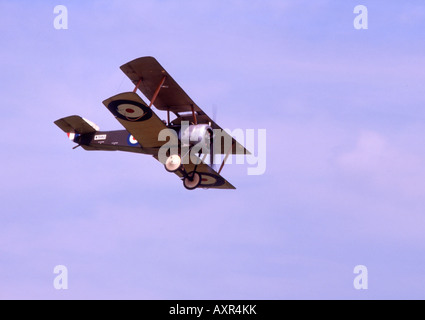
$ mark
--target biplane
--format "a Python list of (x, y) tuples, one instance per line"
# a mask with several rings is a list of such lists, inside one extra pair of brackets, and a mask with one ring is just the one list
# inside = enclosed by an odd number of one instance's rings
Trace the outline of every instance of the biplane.
[[(166, 170), (175, 174), (182, 179), (185, 188), (191, 190), (198, 188), (234, 189), (236, 188), (220, 175), (229, 154), (250, 154), (250, 152), (213, 121), (185, 92), (158, 62), (154, 57), (141, 57), (125, 64), (120, 67), (135, 86), (133, 91), (120, 93), (102, 102), (106, 107), (123, 126), (126, 130), (106, 131), (101, 131), (95, 123), (76, 115), (66, 117), (53, 122), (64, 131), (73, 142), (77, 144), (74, 149), (80, 146), (86, 150), (123, 151), (150, 155), (164, 164)], [(164, 151), (164, 147), (173, 139), (159, 139), (163, 131), (173, 133), (176, 138), (173, 146)], [(215, 155), (219, 155), (223, 158), (219, 169), (215, 171), (214, 164)], [(166, 119), (162, 120), (152, 108), (166, 112)], [(150, 102), (146, 103), (137, 93), (138, 89)]]

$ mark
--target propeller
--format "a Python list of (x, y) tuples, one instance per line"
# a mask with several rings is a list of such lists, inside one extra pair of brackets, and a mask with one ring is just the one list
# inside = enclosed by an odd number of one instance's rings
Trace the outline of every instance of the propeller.
[(213, 151), (214, 141), (213, 132), (210, 132), (210, 140), (209, 138), (210, 142), (210, 164), (214, 171), (214, 149)]
[[(210, 164), (213, 170), (215, 170), (214, 157), (214, 136), (213, 138), (214, 132), (210, 133)], [(215, 124), (217, 119), (218, 108), (216, 104), (213, 104), (212, 107), (212, 119)]]

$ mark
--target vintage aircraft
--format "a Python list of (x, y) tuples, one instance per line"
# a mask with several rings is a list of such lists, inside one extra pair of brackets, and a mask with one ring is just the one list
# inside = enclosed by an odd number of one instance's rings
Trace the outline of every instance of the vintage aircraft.
[[(133, 92), (124, 92), (102, 102), (126, 130), (110, 131), (101, 131), (97, 125), (90, 121), (76, 115), (63, 118), (54, 122), (74, 142), (86, 150), (115, 150), (147, 154), (152, 156), (163, 163), (167, 171), (175, 173), (182, 179), (185, 188), (191, 190), (198, 188), (236, 189), (235, 187), (223, 178), (220, 174), (229, 154), (251, 154), (246, 149), (227, 133), (199, 108), (177, 83), (153, 57), (142, 57), (122, 65), (121, 69), (135, 85)], [(175, 134), (176, 138), (175, 148), (169, 147), (165, 155), (161, 157), (160, 150), (170, 143), (172, 137), (165, 139), (158, 138), (164, 130)], [(218, 172), (212, 168), (215, 154), (225, 155)], [(152, 111), (153, 106), (167, 113), (167, 120), (162, 120)], [(141, 91), (151, 103), (146, 104), (137, 93), (137, 89)], [(174, 114), (176, 118), (170, 121), (170, 113)], [(208, 154), (210, 155), (209, 164), (205, 161)], [(197, 146), (195, 155), (190, 151), (194, 151)]]

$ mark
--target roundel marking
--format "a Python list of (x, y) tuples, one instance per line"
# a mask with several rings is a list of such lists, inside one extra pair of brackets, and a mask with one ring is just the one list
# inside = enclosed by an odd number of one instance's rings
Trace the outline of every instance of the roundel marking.
[(203, 184), (207, 185), (211, 185), (215, 183), (216, 183), (217, 179), (215, 177), (203, 175), (201, 180)]
[(202, 172), (201, 175), (201, 182), (200, 186), (208, 188), (209, 187), (217, 187), (222, 185), (226, 182), (225, 181), (221, 176), (210, 173)]
[(122, 104), (117, 106), (117, 112), (124, 116), (128, 118), (136, 118), (142, 117), (145, 113), (145, 111), (141, 108), (138, 106), (127, 104)]
[(129, 145), (134, 146), (138, 144), (139, 144), (137, 140), (135, 139), (133, 135), (129, 134), (128, 138), (127, 140)]
[(152, 116), (152, 110), (148, 107), (141, 103), (135, 101), (129, 100), (115, 100), (108, 105), (108, 109), (118, 118), (123, 120), (135, 122), (138, 121), (144, 121), (150, 119)]

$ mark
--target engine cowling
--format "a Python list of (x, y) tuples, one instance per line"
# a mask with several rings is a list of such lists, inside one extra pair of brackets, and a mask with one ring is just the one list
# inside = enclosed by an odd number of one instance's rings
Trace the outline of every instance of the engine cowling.
[(205, 124), (199, 124), (197, 125), (191, 125), (184, 127), (182, 127), (179, 133), (179, 138), (181, 142), (183, 147), (192, 147), (200, 143), (202, 147), (206, 150), (210, 150), (210, 138), (212, 138), (213, 133), (213, 129), (209, 125)]

